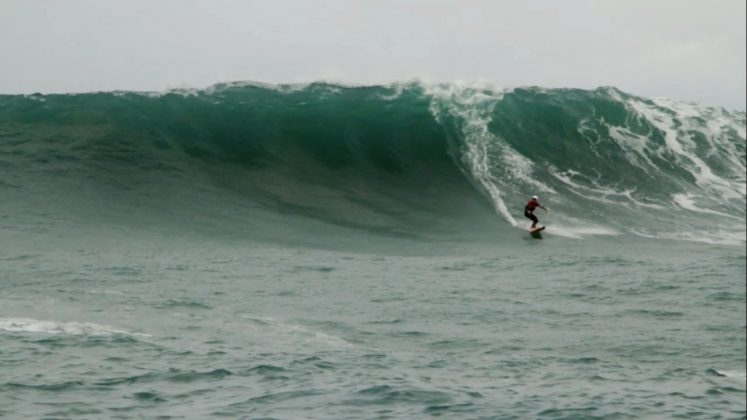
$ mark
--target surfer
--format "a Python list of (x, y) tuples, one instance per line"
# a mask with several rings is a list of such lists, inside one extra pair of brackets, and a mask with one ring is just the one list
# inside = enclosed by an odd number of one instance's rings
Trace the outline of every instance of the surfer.
[(536, 195), (533, 195), (525, 207), (524, 213), (525, 217), (526, 217), (533, 221), (531, 228), (535, 228), (538, 222), (538, 218), (533, 214), (534, 210), (538, 207), (541, 208), (547, 212), (549, 210), (540, 204)]

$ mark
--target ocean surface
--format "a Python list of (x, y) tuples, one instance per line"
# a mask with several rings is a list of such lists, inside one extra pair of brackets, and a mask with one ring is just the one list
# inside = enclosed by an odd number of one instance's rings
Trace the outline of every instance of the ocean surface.
[[(506, 418), (742, 418), (746, 417), (745, 351), (746, 199), (745, 112), (635, 96), (610, 87), (593, 90), (526, 88), (503, 89), (481, 84), (431, 84), (412, 82), (381, 86), (305, 85), (219, 84), (206, 89), (45, 95), (0, 95), (0, 417), (14, 418)], [(522, 206), (535, 193), (550, 211), (536, 213), (547, 228), (540, 241), (529, 236)]]

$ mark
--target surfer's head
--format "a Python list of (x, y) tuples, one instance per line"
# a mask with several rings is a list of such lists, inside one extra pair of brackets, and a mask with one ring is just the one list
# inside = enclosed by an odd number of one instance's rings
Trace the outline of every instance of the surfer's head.
[(538, 200), (538, 196), (537, 195), (533, 195), (531, 198), (535, 200)]

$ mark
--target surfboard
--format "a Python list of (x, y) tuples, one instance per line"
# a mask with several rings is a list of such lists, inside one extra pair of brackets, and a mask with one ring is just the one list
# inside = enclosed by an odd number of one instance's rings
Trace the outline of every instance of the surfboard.
[(542, 236), (540, 232), (544, 230), (547, 226), (539, 226), (541, 227), (530, 228), (529, 231), (531, 236), (536, 239), (542, 239)]

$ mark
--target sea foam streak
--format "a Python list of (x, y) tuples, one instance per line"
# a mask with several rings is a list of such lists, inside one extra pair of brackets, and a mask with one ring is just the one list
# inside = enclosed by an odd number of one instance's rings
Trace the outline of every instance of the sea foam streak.
[(0, 330), (12, 332), (40, 333), (55, 334), (84, 335), (99, 336), (120, 335), (143, 336), (150, 336), (147, 334), (135, 333), (119, 329), (111, 326), (87, 322), (69, 322), (38, 320), (29, 318), (0, 318)]

